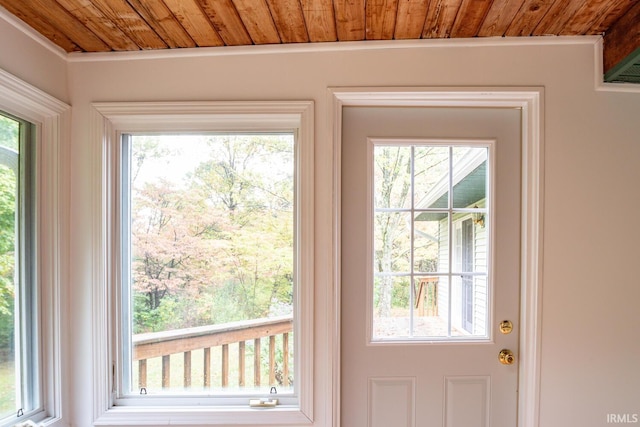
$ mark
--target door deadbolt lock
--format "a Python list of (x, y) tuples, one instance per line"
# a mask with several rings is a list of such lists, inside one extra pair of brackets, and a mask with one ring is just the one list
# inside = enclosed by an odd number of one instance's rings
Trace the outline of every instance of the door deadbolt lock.
[(514, 364), (515, 360), (515, 357), (512, 351), (507, 349), (502, 349), (504, 350), (501, 350), (498, 357), (500, 362), (501, 363), (505, 365), (510, 365)]
[(513, 324), (511, 321), (507, 320), (503, 320), (500, 324), (499, 328), (502, 334), (509, 334), (512, 332), (513, 328)]

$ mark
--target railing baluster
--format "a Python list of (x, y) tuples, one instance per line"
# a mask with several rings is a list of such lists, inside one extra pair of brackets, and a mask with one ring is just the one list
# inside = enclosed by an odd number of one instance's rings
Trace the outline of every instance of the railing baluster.
[(139, 389), (146, 388), (147, 386), (147, 361), (146, 359), (142, 359), (138, 361), (138, 375), (139, 373), (138, 387)]
[(229, 351), (228, 344), (224, 344), (223, 346), (222, 344), (222, 387), (228, 387), (229, 365)]
[(273, 334), (269, 338), (269, 385), (272, 386), (276, 385), (275, 368), (275, 348), (276, 338)]
[(205, 388), (210, 387), (210, 377), (211, 355), (211, 351), (209, 347), (205, 347), (207, 348), (204, 348), (204, 368), (203, 366), (204, 386)]
[(283, 341), (283, 386), (288, 387), (289, 385), (289, 333), (282, 333)]
[(239, 345), (238, 354), (239, 387), (244, 387), (245, 385), (245, 341), (241, 341), (237, 344)]
[[(222, 375), (225, 386), (229, 386), (229, 360), (228, 346), (238, 344), (239, 363), (238, 385), (246, 387), (249, 380), (247, 378), (250, 361), (246, 359), (246, 348), (253, 340), (254, 350), (253, 384), (259, 388), (268, 381), (271, 385), (284, 384), (292, 385), (289, 379), (290, 367), (289, 363), (291, 334), (293, 327), (291, 316), (284, 316), (279, 318), (259, 319), (225, 324), (133, 335), (133, 362), (138, 361), (138, 386), (143, 389), (148, 387), (150, 365), (148, 359), (162, 358), (162, 388), (171, 388), (171, 354), (183, 353), (184, 363), (184, 379), (174, 386), (193, 387), (193, 351), (204, 350), (203, 384), (207, 388), (212, 388), (211, 351), (218, 346), (223, 346), (226, 375)], [(261, 348), (262, 338), (269, 337), (268, 364), (269, 373), (262, 379), (262, 357)], [(278, 336), (283, 335), (282, 351), (284, 359), (280, 370), (276, 372), (276, 353), (275, 345), (279, 345)], [(281, 373), (284, 377), (280, 378)]]
[(187, 351), (185, 352), (184, 353), (184, 387), (186, 388), (190, 388), (191, 386), (191, 351)]
[(261, 351), (261, 345), (260, 347), (261, 341), (259, 337), (254, 340), (254, 385), (258, 388), (261, 384), (261, 369), (260, 367), (261, 363), (261, 359), (260, 355)]
[(170, 355), (163, 355), (162, 358), (162, 388), (170, 388)]

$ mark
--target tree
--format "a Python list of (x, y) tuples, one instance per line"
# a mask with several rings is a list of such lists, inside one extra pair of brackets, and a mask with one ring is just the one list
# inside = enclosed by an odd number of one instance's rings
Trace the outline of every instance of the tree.
[[(15, 242), (16, 234), (15, 230), (17, 182), (14, 171), (0, 164), (0, 349), (11, 349), (13, 344), (14, 326), (13, 320), (14, 316), (15, 292), (14, 280), (15, 264)], [(0, 115), (0, 146), (14, 150), (18, 149), (18, 141), (19, 123), (4, 116)]]
[[(429, 192), (436, 182), (447, 176), (446, 172), (448, 165), (448, 148), (432, 146), (415, 147), (403, 146), (376, 146), (374, 160), (375, 198), (375, 208), (384, 210), (376, 213), (374, 222), (375, 250), (375, 269), (378, 273), (401, 272), (411, 272), (411, 252), (417, 249), (411, 235), (411, 222), (415, 220), (407, 212), (385, 212), (384, 209), (399, 209), (411, 207), (412, 202), (416, 206), (423, 195)], [(387, 317), (391, 314), (394, 292), (394, 277), (382, 273), (376, 278), (377, 294), (377, 312), (380, 317)]]
[[(411, 188), (411, 150), (407, 147), (382, 146), (384, 147), (376, 147), (375, 156), (376, 175), (375, 196), (375, 207), (380, 208), (401, 208), (406, 206)], [(395, 213), (379, 213), (375, 215), (376, 257), (376, 268), (379, 273), (406, 270), (408, 266), (400, 265), (407, 254), (406, 242), (408, 237), (406, 231), (406, 215)], [(393, 276), (383, 275), (378, 278), (378, 315), (382, 317), (389, 317), (392, 304)]]
[[(178, 176), (166, 180), (163, 173), (150, 174), (150, 170), (177, 158), (177, 150), (167, 149), (168, 144), (158, 143), (145, 139), (135, 143), (133, 153), (136, 180), (132, 197), (132, 269), (134, 288), (134, 332), (169, 329), (263, 317), (275, 312), (281, 313), (283, 306), (292, 305), (293, 258), (293, 144), (277, 136), (211, 136), (205, 145), (199, 145), (199, 162)], [(182, 168), (175, 162), (173, 170)]]
[(227, 266), (221, 271), (224, 283), (220, 298), (214, 298), (214, 306), (218, 306), (220, 302), (231, 303), (235, 313), (227, 313), (225, 317), (235, 320), (262, 317), (269, 314), (274, 304), (292, 304), (293, 262), (293, 146), (291, 137), (248, 135), (229, 135), (208, 140), (208, 144), (212, 151), (211, 160), (201, 163), (195, 172), (193, 185), (207, 195), (207, 201), (213, 206), (227, 211), (231, 225), (226, 238), (228, 245), (221, 249)]

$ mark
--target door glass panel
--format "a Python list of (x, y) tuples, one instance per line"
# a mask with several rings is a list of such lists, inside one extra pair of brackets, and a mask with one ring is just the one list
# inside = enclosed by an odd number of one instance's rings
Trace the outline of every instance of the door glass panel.
[(446, 314), (448, 310), (448, 276), (417, 276), (414, 281), (413, 328), (412, 335), (415, 337), (447, 337), (449, 333), (447, 318)]
[(410, 336), (411, 309), (412, 299), (410, 287), (411, 278), (407, 276), (378, 275), (375, 279), (374, 290), (374, 297), (373, 336), (381, 339), (396, 338), (401, 337), (405, 338)]
[(430, 144), (400, 145), (376, 144), (373, 152), (374, 174), (373, 269), (374, 273), (373, 340), (474, 339), (487, 338), (486, 321), (489, 310), (488, 289), (489, 242), (488, 221), (489, 148), (485, 145)]
[(377, 231), (375, 243), (375, 271), (379, 273), (386, 273), (393, 272), (397, 273), (410, 271), (411, 239), (410, 240), (411, 215), (407, 212), (378, 212), (375, 217), (375, 227)]
[(428, 208), (432, 209), (441, 208), (447, 209), (449, 205), (449, 151), (448, 147), (440, 146), (415, 146), (414, 151), (414, 186), (415, 204), (417, 208)]
[(447, 250), (448, 246), (448, 226), (449, 224), (447, 212), (419, 212), (414, 215), (413, 233), (414, 231), (413, 256), (414, 272), (421, 273), (448, 272), (449, 270)]
[(453, 147), (452, 151), (453, 165), (452, 171), (453, 179), (453, 208), (472, 208), (485, 199), (487, 193), (486, 189), (487, 185), (487, 149), (483, 147)]
[(376, 146), (374, 156), (375, 160), (374, 164), (375, 184), (375, 204), (376, 208), (408, 208), (411, 204), (411, 148), (404, 146)]

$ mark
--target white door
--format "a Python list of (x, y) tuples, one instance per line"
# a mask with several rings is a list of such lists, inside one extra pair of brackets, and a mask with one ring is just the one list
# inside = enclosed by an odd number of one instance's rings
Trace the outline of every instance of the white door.
[[(521, 122), (518, 108), (344, 107), (343, 112), (342, 156), (341, 403), (341, 425), (347, 427), (515, 427), (517, 406), (520, 257), (520, 148)], [(499, 354), (504, 348), (514, 354), (513, 364), (500, 363)], [(502, 333), (499, 325), (507, 319), (513, 323), (512, 333)]]

